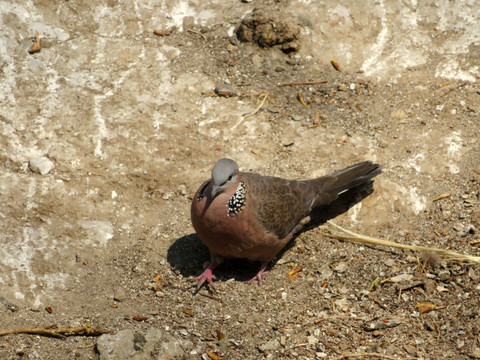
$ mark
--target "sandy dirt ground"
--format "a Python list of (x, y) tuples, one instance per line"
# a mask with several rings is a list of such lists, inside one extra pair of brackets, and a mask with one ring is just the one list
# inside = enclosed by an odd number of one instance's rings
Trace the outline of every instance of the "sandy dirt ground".
[[(38, 0), (0, 2), (0, 310), (0, 330), (24, 327), (88, 327), (113, 331), (113, 335), (52, 337), (19, 333), (0, 337), (0, 359), (334, 359), (360, 354), (356, 359), (480, 359), (480, 266), (404, 250), (363, 245), (329, 238), (321, 234), (339, 232), (327, 224), (315, 223), (297, 237), (271, 266), (262, 286), (241, 283), (254, 273), (258, 265), (234, 259), (218, 267), (215, 293), (203, 289), (192, 299), (193, 277), (201, 273), (210, 257), (190, 224), (190, 200), (219, 157), (235, 158), (242, 170), (295, 179), (317, 177), (367, 159), (381, 164), (385, 171), (375, 179), (372, 193), (333, 221), (349, 230), (405, 244), (435, 247), (480, 257), (480, 158), (479, 154), (480, 114), (480, 10), (476, 1), (271, 1)], [(38, 31), (42, 51), (29, 53)], [(309, 81), (322, 83), (284, 86), (280, 83)], [(301, 267), (297, 278), (288, 278), (288, 273)], [(334, 59), (342, 72), (331, 66)]]

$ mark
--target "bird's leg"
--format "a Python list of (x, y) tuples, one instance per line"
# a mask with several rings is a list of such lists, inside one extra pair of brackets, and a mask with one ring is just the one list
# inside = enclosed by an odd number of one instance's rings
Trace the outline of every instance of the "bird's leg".
[(211, 263), (207, 269), (200, 275), (194, 278), (193, 277), (193, 281), (198, 281), (197, 286), (197, 291), (207, 280), (207, 282), (212, 288), (214, 287), (213, 280), (213, 279), (217, 278), (213, 274), (213, 272), (214, 268), (218, 265), (217, 261), (213, 259)]
[(258, 281), (258, 285), (261, 286), (262, 284), (262, 276), (263, 274), (269, 272), (264, 270), (266, 269), (266, 268), (269, 263), (269, 261), (265, 261), (267, 262), (262, 262), (262, 264), (258, 272), (254, 277), (247, 281), (244, 282), (247, 283), (251, 283), (255, 281)]

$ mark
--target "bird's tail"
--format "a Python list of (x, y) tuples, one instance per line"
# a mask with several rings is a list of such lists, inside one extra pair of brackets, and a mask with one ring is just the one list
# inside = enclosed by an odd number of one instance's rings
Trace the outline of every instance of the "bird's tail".
[[(319, 196), (315, 203), (325, 203), (325, 199), (327, 203), (328, 203), (336, 199), (338, 195), (345, 191), (368, 182), (371, 179), (382, 172), (382, 168), (381, 166), (370, 161), (364, 161), (335, 172), (329, 175), (308, 181), (316, 188)], [(326, 199), (327, 195), (331, 199)]]

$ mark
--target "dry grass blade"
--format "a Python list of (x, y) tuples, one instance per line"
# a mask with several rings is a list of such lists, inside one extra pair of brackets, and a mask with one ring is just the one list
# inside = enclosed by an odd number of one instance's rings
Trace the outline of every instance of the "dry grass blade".
[(251, 113), (244, 115), (244, 117), (247, 117), (255, 115), (261, 108), (263, 106), (268, 95), (268, 94), (265, 93), (263, 98), (259, 106)]
[(328, 237), (333, 238), (352, 241), (360, 243), (393, 247), (407, 249), (415, 251), (421, 251), (432, 252), (446, 259), (451, 260), (463, 261), (475, 264), (480, 264), (480, 257), (458, 253), (453, 251), (443, 249), (428, 247), (404, 244), (396, 243), (391, 241), (379, 239), (359, 234), (343, 228), (331, 221), (326, 221), (332, 226), (351, 236), (324, 234), (322, 234)]
[(232, 127), (232, 130), (239, 126), (243, 121), (246, 118), (255, 115), (262, 107), (263, 106), (268, 95), (267, 93), (263, 93), (264, 96), (260, 104), (253, 112), (248, 114), (244, 114), (242, 118)]

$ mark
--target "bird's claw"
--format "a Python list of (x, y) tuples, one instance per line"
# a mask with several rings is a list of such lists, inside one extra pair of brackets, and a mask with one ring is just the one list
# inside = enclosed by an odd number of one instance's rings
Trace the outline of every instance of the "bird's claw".
[(249, 284), (254, 282), (257, 281), (259, 286), (263, 285), (262, 284), (262, 275), (268, 272), (269, 271), (263, 271), (262, 273), (258, 273), (253, 277), (250, 280), (244, 281), (244, 283)]
[(248, 284), (257, 281), (259, 286), (263, 285), (262, 284), (262, 275), (268, 273), (268, 271), (266, 271), (266, 268), (268, 264), (268, 262), (263, 262), (257, 274), (249, 280), (244, 282)]
[(209, 267), (200, 275), (192, 279), (193, 281), (197, 281), (197, 286), (192, 296), (196, 295), (202, 286), (206, 283), (213, 289), (215, 288), (213, 281), (216, 277), (217, 276), (213, 275), (212, 271)]

